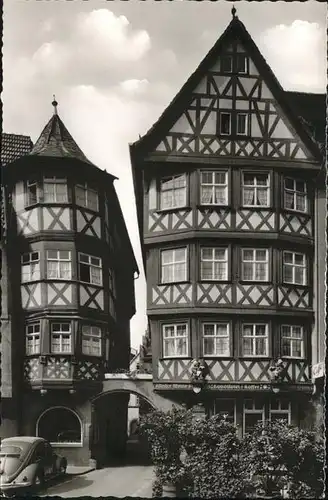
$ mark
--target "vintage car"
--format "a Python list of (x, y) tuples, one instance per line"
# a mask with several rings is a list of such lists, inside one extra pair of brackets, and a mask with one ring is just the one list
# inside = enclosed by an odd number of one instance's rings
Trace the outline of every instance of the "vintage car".
[(49, 443), (44, 439), (39, 437), (19, 436), (4, 439), (1, 441), (0, 454), (0, 489), (2, 496), (11, 496), (22, 492), (29, 488), (40, 487), (46, 481), (66, 472), (67, 462), (66, 458), (56, 454)]

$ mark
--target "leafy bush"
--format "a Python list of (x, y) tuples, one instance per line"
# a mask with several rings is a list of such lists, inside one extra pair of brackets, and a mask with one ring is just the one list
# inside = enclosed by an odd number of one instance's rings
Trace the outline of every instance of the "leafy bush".
[(278, 494), (281, 489), (287, 485), (289, 498), (321, 498), (323, 493), (323, 482), (324, 450), (323, 439), (319, 439), (315, 432), (303, 430), (290, 426), (282, 421), (268, 422), (255, 426), (254, 431), (239, 440), (236, 427), (221, 416), (215, 416), (205, 420), (194, 420), (191, 410), (174, 409), (169, 412), (154, 411), (141, 418), (140, 431), (147, 439), (151, 449), (151, 455), (155, 468), (156, 480), (153, 486), (153, 496), (161, 496), (164, 483), (173, 483), (177, 488), (177, 493), (194, 498), (243, 498), (251, 496), (270, 496)]
[(318, 435), (314, 432), (309, 430), (301, 430), (280, 420), (273, 422), (268, 422), (256, 425), (252, 433), (244, 437), (241, 446), (241, 459), (248, 463), (248, 477), (252, 477), (255, 489), (263, 495), (272, 495), (287, 486), (288, 498), (320, 498), (323, 494), (324, 480), (323, 476), (324, 458), (324, 445), (322, 439), (318, 439)]

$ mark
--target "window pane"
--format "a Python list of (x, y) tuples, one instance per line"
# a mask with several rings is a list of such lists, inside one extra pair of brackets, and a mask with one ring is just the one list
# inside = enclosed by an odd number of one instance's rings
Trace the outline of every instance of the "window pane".
[(215, 172), (214, 177), (215, 175), (215, 184), (225, 184), (226, 182), (226, 173), (224, 172)]
[(293, 194), (286, 192), (285, 195), (285, 208), (290, 209), (294, 209), (294, 194)]
[(304, 276), (304, 268), (295, 267), (295, 283), (303, 285), (305, 283)]
[(294, 181), (295, 180), (291, 179), (288, 178), (284, 180), (285, 186), (285, 188), (290, 190), (294, 190)]
[(98, 211), (98, 195), (95, 191), (91, 190), (88, 190), (87, 193), (88, 204), (88, 208), (89, 208), (96, 211), (97, 209)]
[(178, 262), (185, 261), (186, 255), (186, 251), (183, 247), (182, 249), (179, 249), (175, 250), (175, 261), (180, 261)]
[(253, 342), (251, 338), (244, 338), (243, 341), (243, 352), (244, 356), (253, 355)]
[(244, 432), (247, 433), (252, 432), (256, 424), (263, 421), (263, 418), (262, 413), (251, 413), (247, 414), (247, 412), (244, 417), (245, 419), (245, 425)]
[(283, 277), (284, 281), (289, 283), (293, 282), (293, 267), (288, 265), (284, 265), (283, 268)]
[(221, 113), (220, 118), (220, 130), (221, 134), (225, 134), (226, 135), (230, 134), (230, 118), (231, 118), (229, 113)]
[(75, 188), (75, 192), (76, 202), (77, 204), (82, 206), (86, 206), (86, 191), (84, 187), (80, 186), (76, 186)]
[(227, 338), (216, 338), (216, 354), (221, 355), (228, 355), (229, 353), (229, 339)]
[(243, 252), (243, 259), (244, 261), (249, 260), (253, 260), (254, 256), (254, 254), (253, 250), (244, 249)]
[(203, 331), (205, 336), (213, 336), (214, 334), (214, 324), (204, 324), (203, 327)]
[(255, 266), (255, 280), (262, 281), (266, 280), (267, 278), (267, 264), (265, 263), (256, 263)]
[(243, 263), (243, 279), (246, 280), (252, 280), (253, 278), (253, 263)]
[(292, 329), (292, 333), (293, 337), (295, 337), (302, 338), (303, 334), (303, 332), (302, 327), (298, 326), (293, 326)]
[(267, 186), (268, 184), (268, 175), (266, 174), (257, 174), (256, 177), (256, 184), (260, 186)]
[(246, 134), (246, 115), (244, 114), (237, 114), (237, 134)]
[(287, 263), (292, 263), (293, 261), (293, 254), (290, 252), (284, 252), (284, 262)]
[(226, 263), (215, 262), (214, 265), (215, 273), (214, 277), (219, 280), (223, 280), (227, 279), (226, 267)]
[(300, 254), (295, 254), (295, 264), (300, 265), (304, 265), (304, 255)]
[(212, 178), (213, 180), (212, 173), (213, 172), (202, 172), (201, 175), (201, 182), (204, 184), (212, 184)]
[(215, 187), (215, 192), (214, 190), (215, 196), (215, 200), (213, 201), (217, 204), (226, 204), (227, 202), (226, 188), (224, 187)]
[(214, 203), (213, 196), (213, 188), (209, 186), (208, 187), (202, 186), (201, 191), (201, 203), (206, 204)]
[(295, 208), (300, 211), (303, 211), (303, 213), (306, 209), (306, 199), (304, 195), (298, 194), (296, 196), (296, 206)]
[(245, 73), (246, 71), (246, 56), (243, 54), (237, 54), (236, 61), (236, 69), (237, 73)]
[(182, 336), (186, 335), (186, 326), (184, 325), (177, 325), (177, 334), (178, 336)]
[(266, 355), (266, 339), (258, 338), (256, 339), (255, 340), (255, 354), (258, 355)]
[(165, 339), (164, 342), (164, 356), (171, 356), (175, 355), (175, 350), (174, 345), (175, 347), (175, 342), (173, 338), (171, 339)]
[(171, 326), (165, 326), (164, 329), (164, 336), (167, 337), (173, 337), (174, 335), (174, 327), (173, 325)]
[(182, 356), (182, 355), (186, 355), (187, 351), (186, 346), (186, 338), (180, 338), (178, 339), (177, 340), (177, 355)]
[(293, 349), (292, 352), (292, 356), (298, 357), (302, 357), (302, 341), (300, 340), (293, 340), (292, 345)]
[(230, 56), (221, 56), (221, 71), (224, 72), (229, 72), (229, 74), (232, 70), (232, 57)]
[(173, 261), (173, 250), (166, 250), (161, 252), (162, 262), (163, 264), (172, 263)]
[(303, 193), (305, 193), (306, 192), (305, 183), (302, 181), (296, 181), (296, 191)]
[(268, 204), (268, 190), (266, 189), (259, 189), (258, 187), (257, 192), (257, 200), (259, 205), (263, 206), (267, 206)]
[(263, 336), (266, 335), (266, 325), (258, 325), (258, 323), (255, 327), (255, 335), (259, 336)]
[(91, 278), (91, 283), (99, 285), (101, 284), (101, 269), (93, 266), (90, 266)]

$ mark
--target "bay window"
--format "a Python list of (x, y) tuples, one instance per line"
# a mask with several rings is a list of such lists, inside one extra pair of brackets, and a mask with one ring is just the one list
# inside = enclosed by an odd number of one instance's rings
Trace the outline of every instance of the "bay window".
[(182, 207), (186, 205), (187, 197), (187, 186), (186, 175), (182, 174), (169, 177), (162, 179), (160, 185), (160, 209), (166, 209)]
[(26, 354), (28, 355), (39, 354), (40, 352), (40, 338), (41, 332), (40, 325), (40, 321), (37, 322), (26, 324)]
[(201, 205), (228, 205), (228, 172), (219, 172), (209, 171), (207, 172), (201, 172)]
[(203, 323), (202, 327), (203, 335), (203, 352), (204, 356), (230, 356), (230, 339), (229, 324), (225, 323)]
[(101, 328), (97, 326), (91, 325), (82, 325), (82, 350), (83, 354), (95, 356), (101, 356)]
[(70, 353), (72, 348), (71, 333), (71, 322), (55, 322), (51, 324), (51, 353)]
[(75, 192), (76, 204), (94, 211), (98, 211), (99, 207), (98, 193), (95, 189), (91, 188), (87, 182), (83, 184), (78, 184), (75, 188)]
[(250, 356), (251, 357), (264, 356), (268, 356), (268, 324), (261, 324), (258, 323), (254, 324), (242, 324), (242, 353), (244, 357)]
[(269, 262), (268, 251), (267, 249), (242, 249), (242, 280), (247, 281), (268, 281)]
[(284, 208), (290, 210), (298, 211), (306, 213), (307, 211), (307, 187), (305, 182), (300, 180), (296, 180), (291, 178), (284, 178)]
[(59, 279), (70, 280), (72, 276), (72, 271), (71, 264), (72, 266), (71, 257), (71, 252), (64, 250), (47, 250), (47, 279)]
[(163, 344), (163, 357), (183, 357), (188, 355), (188, 325), (184, 323), (178, 323), (176, 324), (167, 324), (162, 326)]
[(23, 254), (21, 260), (21, 283), (40, 280), (40, 254), (37, 250), (37, 252), (31, 252)]
[(166, 283), (186, 281), (187, 279), (187, 248), (177, 248), (179, 249), (161, 250), (161, 282)]
[(223, 281), (228, 279), (228, 250), (225, 248), (201, 248), (201, 281), (218, 280)]
[(79, 253), (79, 277), (80, 281), (92, 284), (102, 285), (102, 260), (98, 257), (96, 257), (82, 253)]
[(304, 341), (303, 326), (287, 325), (281, 325), (281, 354), (283, 357), (296, 358), (304, 358)]
[(283, 251), (283, 280), (285, 283), (301, 285), (307, 285), (307, 276), (306, 259), (305, 254), (287, 251)]
[(270, 203), (270, 195), (269, 191), (270, 187), (270, 181), (269, 174), (263, 174), (245, 173), (244, 171), (242, 179), (242, 192), (243, 206), (248, 207), (257, 207), (255, 206), (269, 207)]
[(68, 199), (67, 182), (67, 178), (61, 178), (54, 176), (49, 177), (44, 177), (43, 190), (43, 201), (46, 203), (67, 203)]

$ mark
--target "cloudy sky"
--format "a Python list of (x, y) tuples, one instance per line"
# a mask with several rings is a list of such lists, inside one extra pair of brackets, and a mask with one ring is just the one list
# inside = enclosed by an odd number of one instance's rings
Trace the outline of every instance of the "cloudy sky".
[[(88, 158), (94, 163), (118, 177), (116, 186), (134, 250), (141, 270), (142, 266), (136, 219), (128, 145), (149, 129), (230, 22), (232, 3), (221, 0), (217, 2), (180, 0), (156, 2), (152, 0), (109, 1), (101, 0), (5, 0), (4, 4), (3, 93), (3, 132), (31, 135), (34, 142), (52, 113), (51, 101), (54, 93), (59, 103), (58, 111), (66, 126)], [(285, 89), (321, 93), (325, 92), (326, 58), (326, 4), (310, 0), (306, 2), (236, 2), (237, 13)], [(131, 322), (132, 346), (138, 347), (146, 326), (145, 278), (143, 271), (136, 283), (137, 313)]]

